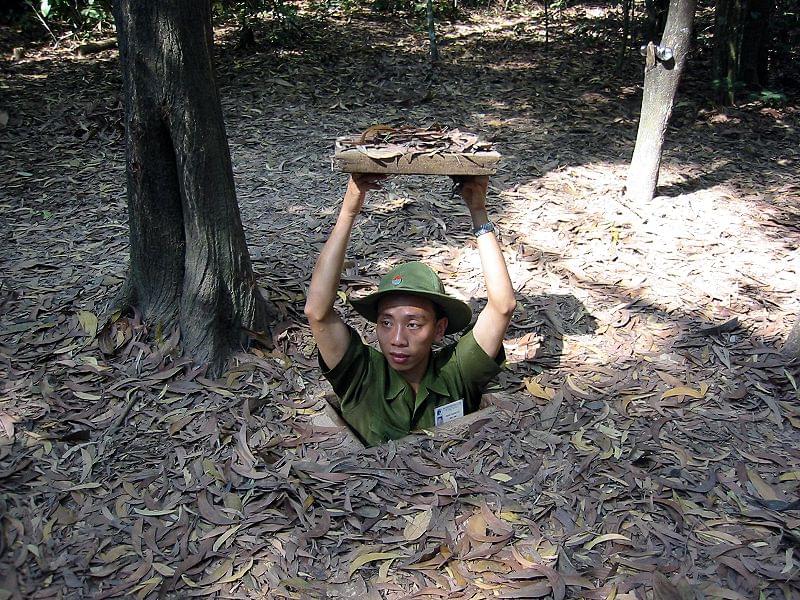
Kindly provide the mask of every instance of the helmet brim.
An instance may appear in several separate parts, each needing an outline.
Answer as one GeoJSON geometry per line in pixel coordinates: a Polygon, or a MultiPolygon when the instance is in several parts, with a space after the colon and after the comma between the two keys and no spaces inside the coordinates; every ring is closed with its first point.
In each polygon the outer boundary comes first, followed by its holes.
{"type": "Polygon", "coordinates": [[[445,333],[450,334],[459,332],[468,326],[472,319],[472,311],[468,304],[449,295],[433,292],[399,289],[378,291],[361,298],[350,298],[350,302],[355,311],[369,321],[375,323],[378,316],[378,305],[381,299],[391,295],[404,294],[422,297],[428,299],[440,307],[443,313],[448,319],[448,324],[445,333]]]}

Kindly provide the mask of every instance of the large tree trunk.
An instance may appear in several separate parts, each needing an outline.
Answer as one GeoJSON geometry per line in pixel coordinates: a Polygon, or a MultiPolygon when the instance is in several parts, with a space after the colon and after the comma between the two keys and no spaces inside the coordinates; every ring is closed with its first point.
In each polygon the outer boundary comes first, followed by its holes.
{"type": "Polygon", "coordinates": [[[244,329],[266,331],[267,304],[258,291],[246,245],[235,193],[230,156],[212,62],[213,35],[209,0],[115,0],[114,15],[118,33],[125,103],[127,174],[130,238],[130,265],[124,301],[140,310],[146,322],[164,333],[179,325],[183,349],[198,361],[218,368],[234,347],[247,341],[244,329]]]}
{"type": "Polygon", "coordinates": [[[788,335],[786,340],[782,347],[782,353],[788,358],[800,361],[800,314],[796,319],[793,327],[788,335]]]}
{"type": "Polygon", "coordinates": [[[636,142],[627,181],[626,192],[628,198],[637,202],[647,202],[651,200],[657,184],[664,138],[673,107],[675,95],[686,60],[691,38],[691,30],[696,0],[671,0],[667,19],[660,47],[671,49],[673,57],[663,60],[658,59],[655,45],[650,41],[647,48],[642,107],[636,142]]]}

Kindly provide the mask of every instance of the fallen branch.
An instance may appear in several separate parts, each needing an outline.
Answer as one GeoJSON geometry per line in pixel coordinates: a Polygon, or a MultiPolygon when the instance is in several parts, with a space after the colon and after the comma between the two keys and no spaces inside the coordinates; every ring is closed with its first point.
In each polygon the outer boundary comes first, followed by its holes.
{"type": "Polygon", "coordinates": [[[97,42],[91,42],[78,46],[75,52],[78,57],[85,57],[91,54],[118,47],[117,46],[117,40],[113,38],[97,42]]]}

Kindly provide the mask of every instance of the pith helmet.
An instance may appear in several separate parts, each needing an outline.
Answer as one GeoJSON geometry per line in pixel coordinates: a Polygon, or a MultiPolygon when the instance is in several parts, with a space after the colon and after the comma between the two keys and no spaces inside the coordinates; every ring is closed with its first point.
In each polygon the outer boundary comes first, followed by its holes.
{"type": "Polygon", "coordinates": [[[361,299],[351,299],[351,304],[356,311],[371,322],[376,322],[379,299],[390,294],[402,293],[424,297],[430,300],[441,308],[444,314],[448,319],[447,334],[454,333],[462,330],[470,323],[472,316],[471,308],[464,302],[446,294],[441,280],[431,268],[420,262],[407,262],[393,268],[381,278],[377,291],[361,299]]]}

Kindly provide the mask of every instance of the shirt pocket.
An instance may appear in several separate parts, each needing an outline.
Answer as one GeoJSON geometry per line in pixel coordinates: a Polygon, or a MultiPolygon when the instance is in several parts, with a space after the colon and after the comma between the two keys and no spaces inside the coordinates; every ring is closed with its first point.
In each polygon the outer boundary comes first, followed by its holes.
{"type": "Polygon", "coordinates": [[[389,440],[395,440],[407,436],[410,432],[406,429],[398,427],[386,422],[374,422],[370,424],[370,432],[376,443],[383,443],[389,440]]]}

